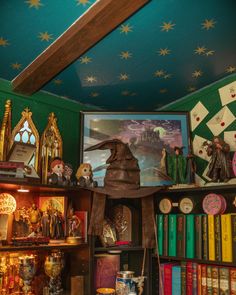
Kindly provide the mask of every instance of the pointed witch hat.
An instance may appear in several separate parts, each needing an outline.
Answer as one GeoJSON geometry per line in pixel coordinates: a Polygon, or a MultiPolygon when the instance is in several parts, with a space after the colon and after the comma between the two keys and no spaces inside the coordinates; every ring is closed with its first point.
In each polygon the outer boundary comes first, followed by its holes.
{"type": "Polygon", "coordinates": [[[104,179],[104,187],[90,188],[89,189],[96,192],[101,193],[108,195],[113,198],[118,198],[127,197],[131,198],[144,197],[153,194],[161,189],[161,187],[140,187],[140,169],[138,164],[138,160],[134,157],[128,145],[118,139],[114,139],[110,140],[107,140],[95,145],[88,148],[84,151],[92,151],[98,149],[103,150],[110,149],[111,155],[106,162],[108,165],[104,179]]]}

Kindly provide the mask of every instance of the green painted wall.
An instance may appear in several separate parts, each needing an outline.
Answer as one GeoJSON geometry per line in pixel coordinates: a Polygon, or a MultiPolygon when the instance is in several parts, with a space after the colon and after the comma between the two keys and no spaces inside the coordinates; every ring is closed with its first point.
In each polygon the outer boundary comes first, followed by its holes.
{"type": "MultiPolygon", "coordinates": [[[[191,111],[194,106],[200,101],[202,102],[204,106],[208,109],[209,113],[197,128],[193,131],[191,136],[193,140],[195,134],[210,140],[212,139],[213,135],[209,129],[206,124],[222,107],[218,89],[236,80],[236,73],[229,76],[195,92],[194,93],[184,97],[177,101],[162,108],[160,110],[169,111],[191,111]]],[[[197,173],[201,176],[203,172],[207,165],[206,161],[196,157],[197,169],[197,173]]],[[[231,111],[236,117],[236,101],[235,101],[227,105],[231,111]]],[[[228,127],[223,131],[232,131],[236,130],[236,121],[235,121],[228,127]]],[[[219,135],[223,138],[223,132],[219,135]]]]}
{"type": "Polygon", "coordinates": [[[50,112],[54,112],[57,116],[59,129],[63,139],[63,161],[72,163],[74,169],[76,169],[79,161],[79,155],[80,119],[80,111],[88,109],[88,107],[72,101],[41,91],[31,96],[25,96],[12,92],[11,82],[0,79],[0,119],[1,121],[4,111],[4,105],[6,100],[9,99],[12,101],[12,129],[21,118],[21,112],[27,107],[29,107],[33,114],[32,118],[40,135],[41,135],[48,122],[48,116],[50,112]]]}

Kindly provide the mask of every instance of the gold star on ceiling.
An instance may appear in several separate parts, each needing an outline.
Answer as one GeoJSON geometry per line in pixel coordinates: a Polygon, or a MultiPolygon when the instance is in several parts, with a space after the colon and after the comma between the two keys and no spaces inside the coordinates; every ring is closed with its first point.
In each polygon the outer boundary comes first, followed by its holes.
{"type": "Polygon", "coordinates": [[[192,73],[192,77],[197,78],[201,76],[202,76],[203,72],[200,70],[196,70],[192,73]]]}
{"type": "Polygon", "coordinates": [[[77,5],[81,5],[85,6],[91,3],[90,2],[89,0],[76,0],[77,4],[77,5]]]}
{"type": "Polygon", "coordinates": [[[83,57],[80,58],[80,63],[83,64],[87,64],[91,62],[92,62],[92,58],[91,58],[87,56],[83,57]]]}
{"type": "Polygon", "coordinates": [[[171,50],[167,48],[162,49],[161,47],[160,50],[158,52],[159,56],[165,56],[170,54],[171,50]]]}
{"type": "Polygon", "coordinates": [[[205,46],[199,46],[195,49],[194,53],[195,51],[195,54],[199,54],[200,55],[205,53],[207,49],[206,48],[205,46]]]}
{"type": "Polygon", "coordinates": [[[164,76],[165,72],[162,70],[157,70],[154,74],[155,77],[160,77],[164,76]]]}
{"type": "Polygon", "coordinates": [[[228,66],[226,69],[227,74],[228,73],[232,73],[236,71],[236,67],[234,66],[228,66]]]}
{"type": "Polygon", "coordinates": [[[129,75],[125,74],[127,73],[122,74],[122,72],[119,76],[119,80],[121,80],[125,81],[129,79],[129,75]]]}
{"type": "Polygon", "coordinates": [[[3,38],[4,37],[0,37],[0,46],[4,46],[3,47],[10,45],[9,44],[8,40],[3,38]]]}
{"type": "Polygon", "coordinates": [[[92,92],[89,94],[91,95],[89,96],[94,98],[99,96],[99,93],[97,92],[92,92]]]}
{"type": "Polygon", "coordinates": [[[192,92],[196,90],[196,87],[194,86],[189,86],[187,90],[190,92],[192,92]]]}
{"type": "Polygon", "coordinates": [[[123,33],[127,35],[128,33],[134,31],[132,29],[133,27],[128,24],[124,25],[123,23],[120,28],[121,33],[123,33]]]}
{"type": "Polygon", "coordinates": [[[97,82],[97,78],[94,76],[87,76],[85,79],[86,82],[90,83],[97,82]]]}
{"type": "Polygon", "coordinates": [[[38,38],[42,41],[49,41],[54,38],[52,36],[54,35],[47,33],[49,32],[40,32],[38,38]]]}
{"type": "Polygon", "coordinates": [[[161,89],[158,91],[162,94],[167,93],[169,91],[165,88],[161,89]]]}
{"type": "Polygon", "coordinates": [[[205,55],[207,56],[211,56],[216,52],[214,50],[210,50],[206,52],[205,55]]]}
{"type": "Polygon", "coordinates": [[[208,30],[214,28],[216,23],[214,20],[215,19],[205,19],[203,23],[202,24],[202,29],[204,29],[208,30]]]}
{"type": "Polygon", "coordinates": [[[123,59],[127,60],[128,59],[132,57],[132,53],[131,53],[128,51],[122,51],[120,54],[120,58],[123,59]]]}
{"type": "Polygon", "coordinates": [[[17,62],[11,64],[11,68],[18,70],[23,66],[17,62]]]}
{"type": "Polygon", "coordinates": [[[162,28],[161,31],[169,32],[167,31],[174,29],[175,23],[174,25],[171,21],[167,23],[165,22],[162,23],[164,24],[160,27],[162,28]]]}
{"type": "Polygon", "coordinates": [[[52,82],[56,85],[60,85],[64,82],[60,79],[56,79],[52,82]]]}
{"type": "Polygon", "coordinates": [[[41,8],[39,7],[44,5],[41,3],[41,0],[28,0],[24,2],[28,4],[29,8],[33,8],[37,9],[41,8]]]}

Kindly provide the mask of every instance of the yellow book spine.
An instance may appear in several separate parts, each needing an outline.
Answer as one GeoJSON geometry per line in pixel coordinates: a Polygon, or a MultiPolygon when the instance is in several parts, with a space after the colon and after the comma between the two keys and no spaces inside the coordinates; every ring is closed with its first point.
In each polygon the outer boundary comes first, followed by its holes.
{"type": "Polygon", "coordinates": [[[225,215],[221,215],[221,226],[222,244],[222,261],[225,262],[232,262],[232,236],[231,219],[231,215],[229,214],[223,214],[225,215]]]}
{"type": "Polygon", "coordinates": [[[209,260],[215,260],[215,239],[214,222],[214,215],[208,215],[208,238],[209,256],[209,260]]]}

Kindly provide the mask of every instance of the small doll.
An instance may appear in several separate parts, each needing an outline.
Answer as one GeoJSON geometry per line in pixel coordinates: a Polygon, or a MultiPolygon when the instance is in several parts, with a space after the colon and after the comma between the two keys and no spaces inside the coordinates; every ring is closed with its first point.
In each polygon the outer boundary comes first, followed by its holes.
{"type": "Polygon", "coordinates": [[[82,163],[79,167],[76,174],[77,181],[77,185],[81,187],[87,188],[90,187],[95,187],[97,186],[97,182],[95,181],[93,181],[93,177],[92,168],[90,164],[88,163],[82,163]]]}
{"type": "Polygon", "coordinates": [[[66,179],[63,173],[64,173],[65,164],[64,163],[60,158],[56,158],[51,162],[50,169],[50,175],[48,179],[49,183],[49,184],[58,185],[65,185],[66,181],[66,179]]]}
{"type": "Polygon", "coordinates": [[[72,176],[73,172],[73,169],[71,164],[69,163],[65,163],[64,169],[64,173],[63,173],[66,180],[65,181],[65,185],[72,186],[73,184],[72,176]]]}

